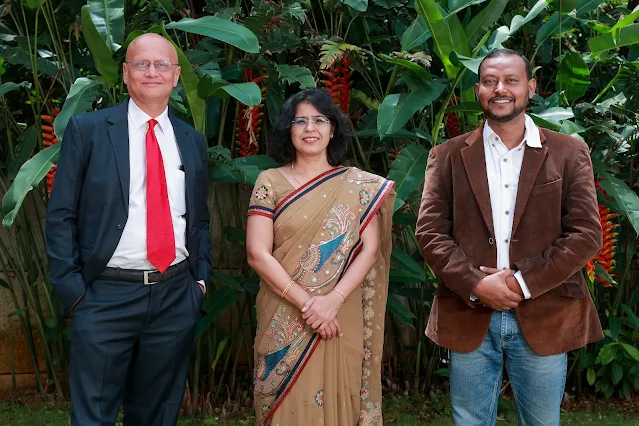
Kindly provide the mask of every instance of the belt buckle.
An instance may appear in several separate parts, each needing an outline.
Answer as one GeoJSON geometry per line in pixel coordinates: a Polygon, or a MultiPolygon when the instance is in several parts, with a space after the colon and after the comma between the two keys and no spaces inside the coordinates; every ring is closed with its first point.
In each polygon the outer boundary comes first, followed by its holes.
{"type": "Polygon", "coordinates": [[[144,270],[143,273],[144,281],[143,281],[145,285],[151,285],[157,283],[155,282],[151,282],[149,281],[149,277],[150,273],[158,272],[155,270],[144,270]]]}

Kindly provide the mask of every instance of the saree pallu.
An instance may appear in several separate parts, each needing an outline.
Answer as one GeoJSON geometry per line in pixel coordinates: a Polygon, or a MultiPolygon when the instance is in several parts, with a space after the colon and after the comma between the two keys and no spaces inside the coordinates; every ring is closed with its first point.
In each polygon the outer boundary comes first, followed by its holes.
{"type": "Polygon", "coordinates": [[[391,229],[394,199],[393,182],[355,168],[338,167],[328,171],[295,190],[277,169],[266,170],[258,178],[250,202],[249,212],[274,219],[274,240],[273,255],[296,282],[311,295],[326,295],[337,284],[362,247],[360,236],[376,213],[379,220],[379,245],[375,263],[362,284],[348,296],[337,316],[344,336],[324,341],[304,321],[298,308],[271,291],[265,283],[261,283],[256,305],[258,329],[254,347],[254,392],[256,416],[259,425],[290,426],[311,426],[382,425],[381,363],[391,247],[391,229]]]}

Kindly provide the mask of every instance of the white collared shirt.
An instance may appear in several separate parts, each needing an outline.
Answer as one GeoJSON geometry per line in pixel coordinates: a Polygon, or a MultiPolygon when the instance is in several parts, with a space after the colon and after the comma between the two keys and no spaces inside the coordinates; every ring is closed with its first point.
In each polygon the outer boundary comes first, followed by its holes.
{"type": "MultiPolygon", "coordinates": [[[[530,117],[525,114],[525,133],[522,142],[516,147],[510,150],[504,145],[501,139],[490,127],[486,121],[483,131],[485,157],[490,196],[497,253],[497,269],[510,268],[510,248],[514,215],[520,174],[526,145],[532,148],[542,148],[538,129],[530,117]]],[[[514,274],[522,289],[525,299],[531,299],[531,294],[520,271],[514,274]]]]}
{"type": "MultiPolygon", "coordinates": [[[[130,163],[129,203],[128,216],[121,238],[107,266],[127,269],[152,270],[156,268],[147,260],[146,235],[146,135],[148,128],[148,121],[152,118],[138,107],[131,98],[128,108],[129,159],[130,163]]],[[[182,161],[172,125],[168,115],[168,107],[155,119],[157,123],[154,129],[161,152],[165,170],[166,181],[175,239],[176,257],[172,264],[177,264],[188,257],[188,252],[185,244],[186,220],[185,175],[182,169],[182,161]]]]}

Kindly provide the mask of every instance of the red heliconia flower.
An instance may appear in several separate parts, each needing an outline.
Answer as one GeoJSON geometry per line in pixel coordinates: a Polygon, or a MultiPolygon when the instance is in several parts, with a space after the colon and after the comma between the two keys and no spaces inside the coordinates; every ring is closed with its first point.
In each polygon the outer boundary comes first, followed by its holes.
{"type": "Polygon", "coordinates": [[[452,112],[448,114],[446,125],[448,132],[449,138],[453,138],[459,135],[460,134],[459,129],[459,122],[457,117],[456,114],[452,112]]]}
{"type": "MultiPolygon", "coordinates": [[[[52,116],[45,115],[41,115],[41,119],[43,123],[42,128],[43,144],[45,148],[58,143],[59,141],[54,132],[53,124],[55,117],[59,114],[59,110],[52,108],[52,116]]],[[[57,167],[56,163],[49,171],[46,176],[47,193],[50,195],[53,185],[57,167]]]]}
{"type": "MultiPolygon", "coordinates": [[[[240,102],[236,123],[235,137],[237,153],[239,157],[243,157],[257,154],[259,147],[259,139],[261,132],[263,116],[263,109],[264,105],[263,102],[258,105],[250,108],[240,102]]],[[[253,77],[253,70],[248,69],[246,72],[247,81],[252,81],[259,85],[263,78],[262,76],[253,77]]],[[[262,98],[266,89],[261,86],[262,98]]]]}
{"type": "Polygon", "coordinates": [[[320,71],[326,78],[321,81],[325,88],[329,93],[336,104],[338,104],[345,113],[348,113],[350,101],[352,81],[353,70],[349,69],[352,62],[346,51],[339,61],[334,62],[331,66],[329,70],[322,70],[320,71]]]}
{"type": "MultiPolygon", "coordinates": [[[[615,231],[620,225],[613,220],[620,215],[613,212],[606,206],[599,204],[599,212],[601,224],[603,231],[603,242],[601,251],[586,265],[586,270],[591,280],[600,282],[604,286],[609,287],[612,285],[600,277],[595,277],[595,262],[601,266],[610,276],[613,276],[616,262],[615,259],[618,232],[615,231]]],[[[596,189],[606,198],[608,195],[598,182],[595,182],[596,189]]]]}

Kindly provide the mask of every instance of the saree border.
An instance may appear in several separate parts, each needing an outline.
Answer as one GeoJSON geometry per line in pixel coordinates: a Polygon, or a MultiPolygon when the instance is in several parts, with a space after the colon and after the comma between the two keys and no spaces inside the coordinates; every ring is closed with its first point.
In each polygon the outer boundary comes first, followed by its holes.
{"type": "Polygon", "coordinates": [[[284,382],[282,387],[276,396],[273,406],[267,415],[264,420],[263,425],[268,425],[272,417],[292,388],[303,371],[307,363],[317,347],[319,346],[320,340],[318,334],[314,333],[313,334],[302,354],[293,368],[289,376],[284,382]]]}
{"type": "Polygon", "coordinates": [[[275,208],[274,220],[276,220],[280,214],[301,197],[314,189],[331,178],[341,175],[350,169],[347,167],[336,167],[321,174],[295,190],[282,200],[275,208]]]}
{"type": "MultiPolygon", "coordinates": [[[[385,179],[384,182],[366,211],[360,219],[360,224],[361,224],[359,233],[360,237],[376,213],[378,212],[386,198],[391,191],[394,185],[394,181],[385,179]]],[[[340,280],[361,249],[363,244],[360,238],[354,245],[348,255],[345,266],[342,271],[340,278],[340,280]]]]}

